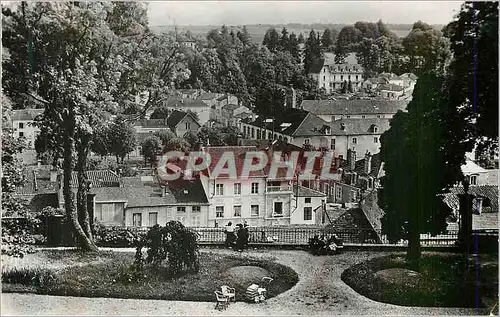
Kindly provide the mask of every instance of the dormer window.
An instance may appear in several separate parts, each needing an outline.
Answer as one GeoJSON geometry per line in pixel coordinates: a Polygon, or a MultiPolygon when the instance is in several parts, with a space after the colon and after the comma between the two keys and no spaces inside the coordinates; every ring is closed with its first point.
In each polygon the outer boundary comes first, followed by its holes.
{"type": "Polygon", "coordinates": [[[329,126],[325,126],[324,130],[326,135],[331,135],[331,128],[329,126]]]}
{"type": "Polygon", "coordinates": [[[379,127],[375,125],[371,128],[373,129],[373,133],[378,133],[379,131],[379,127]]]}
{"type": "Polygon", "coordinates": [[[346,129],[345,124],[346,123],[341,123],[341,130],[345,131],[344,130],[346,129]]]}
{"type": "Polygon", "coordinates": [[[470,179],[469,181],[470,185],[477,185],[477,179],[478,175],[471,175],[469,179],[470,179]]]}

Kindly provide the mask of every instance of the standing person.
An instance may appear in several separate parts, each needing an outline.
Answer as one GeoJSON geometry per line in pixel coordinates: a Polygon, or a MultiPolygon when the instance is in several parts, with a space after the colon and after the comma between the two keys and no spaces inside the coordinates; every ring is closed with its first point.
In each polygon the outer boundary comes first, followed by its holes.
{"type": "Polygon", "coordinates": [[[245,242],[244,244],[245,248],[248,248],[249,236],[249,230],[248,226],[249,228],[247,221],[244,221],[244,228],[245,238],[244,242],[245,242]]]}
{"type": "Polygon", "coordinates": [[[245,244],[245,231],[242,224],[238,224],[237,238],[236,245],[236,249],[241,253],[245,244]]]}
{"type": "Polygon", "coordinates": [[[234,227],[232,226],[232,222],[230,222],[226,225],[225,230],[226,235],[225,246],[231,248],[232,248],[236,239],[234,232],[234,227]]]}

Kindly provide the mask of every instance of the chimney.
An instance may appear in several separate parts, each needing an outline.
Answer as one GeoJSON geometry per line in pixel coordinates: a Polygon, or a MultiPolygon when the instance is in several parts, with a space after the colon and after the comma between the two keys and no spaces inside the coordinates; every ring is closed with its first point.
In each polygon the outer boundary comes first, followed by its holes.
{"type": "Polygon", "coordinates": [[[364,170],[365,173],[368,174],[370,173],[371,169],[371,161],[372,157],[369,151],[367,151],[365,155],[364,170]]]}
{"type": "Polygon", "coordinates": [[[482,213],[482,209],[483,199],[482,197],[475,197],[473,201],[473,214],[480,215],[482,213]]]}
{"type": "Polygon", "coordinates": [[[356,155],[356,154],[355,150],[349,149],[348,150],[347,157],[347,161],[348,169],[352,171],[355,169],[356,155]]]}
{"type": "Polygon", "coordinates": [[[334,160],[335,168],[337,171],[340,167],[340,159],[339,157],[335,157],[334,160]]]}
{"type": "Polygon", "coordinates": [[[297,97],[295,89],[292,87],[291,86],[292,94],[292,102],[291,107],[295,109],[296,107],[297,109],[297,97]]]}

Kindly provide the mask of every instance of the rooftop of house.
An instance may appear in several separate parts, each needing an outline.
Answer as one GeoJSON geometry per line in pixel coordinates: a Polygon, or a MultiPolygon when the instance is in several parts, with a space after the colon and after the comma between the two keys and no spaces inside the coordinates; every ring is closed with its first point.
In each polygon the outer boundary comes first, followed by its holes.
{"type": "MultiPolygon", "coordinates": [[[[257,147],[253,146],[222,146],[220,147],[206,147],[205,151],[210,155],[211,160],[209,168],[210,173],[214,173],[213,172],[219,161],[223,158],[225,154],[234,156],[235,167],[238,178],[241,177],[246,154],[247,152],[254,151],[258,151],[257,147]]],[[[263,170],[259,170],[255,171],[250,171],[249,177],[265,177],[265,174],[263,170]]],[[[224,174],[220,174],[217,178],[230,178],[230,175],[224,174]]]]}
{"type": "Polygon", "coordinates": [[[235,104],[227,104],[222,107],[222,110],[231,112],[235,110],[240,107],[239,105],[235,104]]]}
{"type": "MultiPolygon", "coordinates": [[[[57,178],[56,181],[51,181],[51,173],[56,173],[58,172],[44,169],[32,168],[28,168],[25,170],[26,182],[24,186],[16,188],[16,195],[33,195],[54,193],[59,189],[57,178]]],[[[108,170],[91,170],[86,172],[87,177],[91,184],[91,188],[114,187],[120,187],[120,177],[112,171],[108,170]]],[[[77,172],[73,172],[70,184],[72,188],[76,188],[78,185],[78,179],[77,172]]]]}
{"type": "Polygon", "coordinates": [[[309,73],[319,74],[323,68],[325,66],[348,65],[355,65],[359,66],[356,56],[354,53],[349,53],[345,59],[345,63],[341,64],[336,64],[335,61],[335,54],[333,53],[325,53],[323,58],[314,60],[309,68],[309,73]]]}
{"type": "Polygon", "coordinates": [[[293,109],[287,109],[284,115],[273,119],[262,116],[258,117],[253,122],[251,118],[242,119],[242,122],[258,127],[273,131],[273,130],[277,133],[288,135],[292,135],[299,127],[304,120],[309,114],[308,112],[300,109],[293,109]]]}
{"type": "Polygon", "coordinates": [[[252,117],[252,113],[245,112],[241,112],[243,113],[240,113],[236,115],[233,116],[236,118],[241,119],[245,119],[251,117],[252,117]]]}
{"type": "Polygon", "coordinates": [[[180,179],[168,183],[165,188],[160,185],[155,176],[150,177],[146,177],[142,179],[138,177],[124,177],[124,182],[123,191],[126,195],[127,199],[127,207],[134,208],[160,206],[182,204],[208,204],[208,200],[206,196],[200,180],[199,179],[189,180],[180,179]]]}
{"type": "Polygon", "coordinates": [[[499,170],[497,169],[487,169],[486,176],[487,174],[486,180],[486,184],[489,185],[498,185],[499,175],[499,170]]]}
{"type": "Polygon", "coordinates": [[[205,108],[209,107],[203,100],[198,98],[196,99],[187,98],[173,97],[174,98],[169,98],[166,103],[168,108],[178,108],[182,109],[183,107],[188,108],[205,108]]]}
{"type": "Polygon", "coordinates": [[[382,84],[378,86],[377,89],[378,90],[392,91],[399,92],[404,90],[404,88],[398,85],[394,84],[382,84]]]}
{"type": "Polygon", "coordinates": [[[167,128],[167,126],[166,119],[142,119],[134,122],[133,125],[137,127],[150,128],[167,128]]]}
{"type": "Polygon", "coordinates": [[[419,77],[412,73],[405,73],[399,76],[400,78],[409,79],[416,81],[418,78],[419,77]]]}
{"type": "Polygon", "coordinates": [[[202,100],[211,100],[216,99],[220,96],[219,95],[218,93],[204,92],[206,93],[202,93],[198,98],[202,100]]]}
{"type": "Polygon", "coordinates": [[[298,186],[294,186],[294,195],[297,197],[324,197],[327,195],[326,194],[316,190],[299,185],[298,186]]]}
{"type": "Polygon", "coordinates": [[[45,109],[23,109],[19,110],[12,110],[11,113],[11,120],[14,121],[32,121],[38,116],[43,114],[44,110],[45,109]]]}
{"type": "Polygon", "coordinates": [[[293,134],[293,136],[325,136],[325,137],[333,135],[356,135],[379,134],[389,129],[389,119],[381,118],[370,118],[361,120],[359,119],[343,119],[330,122],[326,122],[317,116],[311,114],[307,117],[306,117],[298,129],[293,134]],[[377,127],[379,132],[375,132],[377,127]]]}
{"type": "MultiPolygon", "coordinates": [[[[494,185],[482,185],[478,186],[469,186],[469,194],[471,194],[475,197],[479,197],[483,198],[482,213],[498,213],[498,186],[494,185]]],[[[458,210],[459,206],[459,194],[464,194],[464,190],[462,186],[458,186],[452,188],[449,193],[443,194],[443,201],[453,210],[458,210]]]]}
{"type": "Polygon", "coordinates": [[[377,100],[371,99],[367,100],[363,99],[353,99],[351,100],[303,100],[300,107],[305,110],[317,115],[349,115],[372,114],[394,114],[400,110],[405,110],[407,105],[406,101],[398,100],[377,100]]]}
{"type": "Polygon", "coordinates": [[[365,81],[374,84],[385,84],[389,82],[387,78],[379,77],[375,77],[373,78],[369,78],[365,81]]]}
{"type": "MultiPolygon", "coordinates": [[[[172,130],[174,130],[181,120],[185,118],[186,116],[190,115],[192,115],[187,112],[180,111],[176,110],[175,110],[167,117],[166,122],[167,126],[172,130]]],[[[193,120],[195,119],[193,116],[193,120]]]]}

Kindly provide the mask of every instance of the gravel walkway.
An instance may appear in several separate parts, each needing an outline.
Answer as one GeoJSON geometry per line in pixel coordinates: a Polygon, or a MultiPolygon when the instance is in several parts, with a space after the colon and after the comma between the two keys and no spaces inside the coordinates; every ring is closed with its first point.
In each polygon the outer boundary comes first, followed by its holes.
{"type": "MultiPolygon", "coordinates": [[[[253,250],[243,254],[266,259],[273,259],[292,268],[298,273],[300,280],[293,288],[260,304],[252,304],[240,302],[232,303],[226,311],[215,311],[213,302],[195,302],[177,301],[114,299],[108,298],[91,298],[52,296],[28,294],[2,294],[2,315],[328,315],[463,315],[475,315],[479,313],[474,309],[410,307],[392,305],[373,301],[357,293],[340,280],[340,276],[343,270],[352,265],[383,254],[379,252],[347,252],[333,256],[325,256],[315,257],[304,251],[273,250],[269,251],[253,250]]],[[[228,254],[236,254],[229,250],[205,250],[201,252],[214,252],[228,254]]],[[[483,309],[479,314],[488,314],[483,309]]]]}

